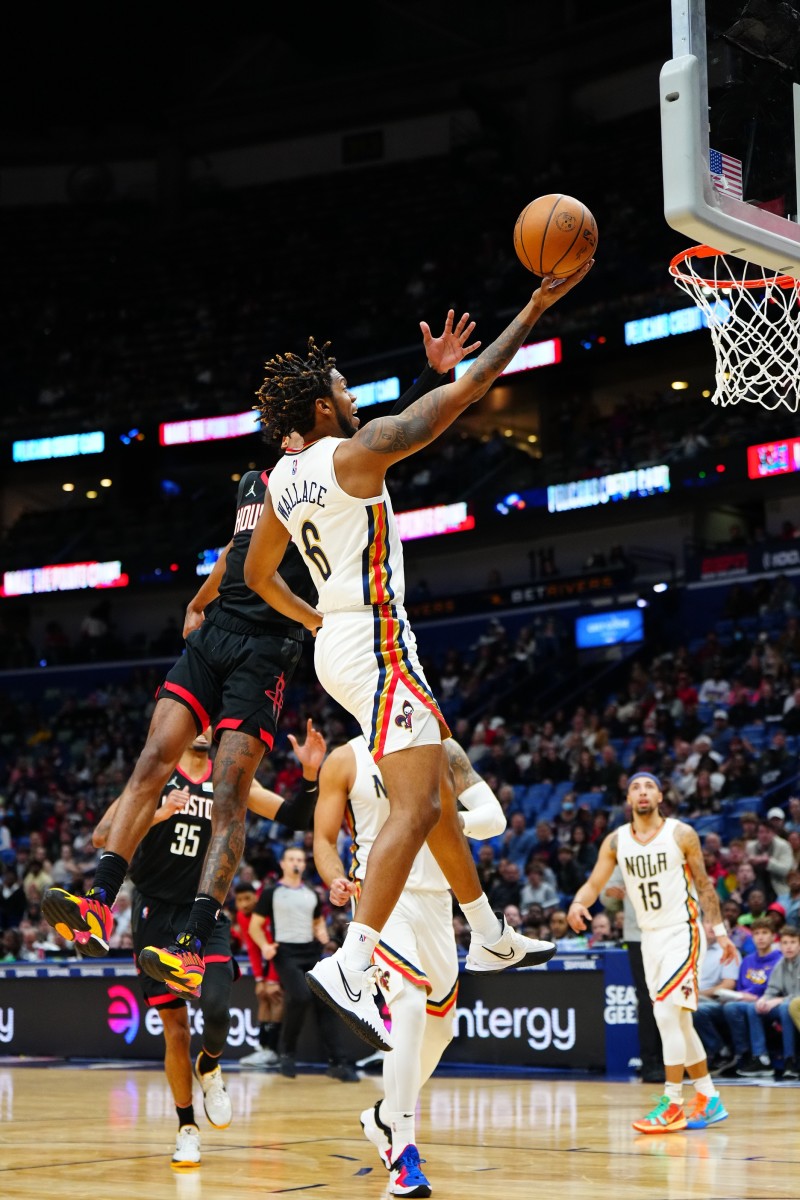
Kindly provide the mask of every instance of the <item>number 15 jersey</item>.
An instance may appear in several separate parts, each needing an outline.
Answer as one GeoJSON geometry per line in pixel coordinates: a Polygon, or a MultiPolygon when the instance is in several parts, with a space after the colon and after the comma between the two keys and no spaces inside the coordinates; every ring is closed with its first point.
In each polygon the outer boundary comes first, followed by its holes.
{"type": "Polygon", "coordinates": [[[634,838],[631,824],[624,824],[619,828],[617,840],[617,862],[621,870],[628,896],[634,907],[638,924],[643,932],[665,929],[697,920],[699,912],[697,893],[685,856],[675,840],[677,821],[673,818],[667,818],[656,836],[644,845],[634,838]]]}
{"type": "Polygon", "coordinates": [[[169,796],[176,793],[184,798],[183,808],[165,820],[151,827],[136,850],[129,872],[132,882],[144,896],[174,905],[192,904],[195,898],[206,853],[211,838],[212,788],[212,764],[209,760],[206,773],[199,780],[192,780],[176,765],[159,801],[160,808],[169,796]]]}

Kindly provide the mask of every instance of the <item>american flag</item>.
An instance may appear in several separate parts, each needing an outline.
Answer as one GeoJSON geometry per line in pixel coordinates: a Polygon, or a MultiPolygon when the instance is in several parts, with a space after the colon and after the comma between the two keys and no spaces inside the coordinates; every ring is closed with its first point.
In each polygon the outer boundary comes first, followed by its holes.
{"type": "Polygon", "coordinates": [[[709,154],[711,180],[714,186],[723,193],[729,197],[741,200],[743,196],[742,173],[742,161],[711,148],[709,154]]]}

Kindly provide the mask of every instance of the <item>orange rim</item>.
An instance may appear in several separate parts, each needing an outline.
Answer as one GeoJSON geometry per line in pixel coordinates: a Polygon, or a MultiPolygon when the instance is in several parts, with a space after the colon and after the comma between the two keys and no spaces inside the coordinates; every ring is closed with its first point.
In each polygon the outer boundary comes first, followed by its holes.
{"type": "Polygon", "coordinates": [[[681,251],[672,258],[669,269],[672,276],[686,283],[706,287],[712,290],[731,291],[735,289],[753,290],[776,285],[782,289],[799,287],[800,282],[791,276],[783,275],[765,276],[761,279],[745,280],[708,279],[694,272],[687,260],[695,258],[725,257],[724,252],[705,245],[696,245],[681,251]]]}

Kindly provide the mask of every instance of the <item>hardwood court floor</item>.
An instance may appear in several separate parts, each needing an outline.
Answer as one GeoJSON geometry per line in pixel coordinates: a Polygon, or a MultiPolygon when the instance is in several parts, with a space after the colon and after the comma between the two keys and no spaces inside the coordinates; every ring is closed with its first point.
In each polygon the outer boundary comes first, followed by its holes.
{"type": "MultiPolygon", "coordinates": [[[[379,1080],[370,1075],[357,1084],[344,1084],[319,1075],[301,1075],[294,1081],[256,1071],[226,1073],[235,1118],[227,1131],[213,1130],[205,1119],[198,1087],[195,1098],[204,1161],[198,1170],[178,1174],[169,1168],[177,1120],[162,1072],[147,1067],[23,1067],[0,1065],[0,1197],[73,1200],[238,1200],[304,1191],[345,1200],[384,1200],[389,1177],[360,1131],[358,1113],[377,1099],[379,1080]]],[[[647,1085],[570,1079],[442,1076],[430,1081],[423,1100],[417,1135],[435,1197],[505,1200],[786,1200],[800,1196],[800,1086],[727,1085],[722,1092],[731,1119],[708,1130],[638,1137],[629,1124],[649,1108],[653,1089],[647,1085]]]]}

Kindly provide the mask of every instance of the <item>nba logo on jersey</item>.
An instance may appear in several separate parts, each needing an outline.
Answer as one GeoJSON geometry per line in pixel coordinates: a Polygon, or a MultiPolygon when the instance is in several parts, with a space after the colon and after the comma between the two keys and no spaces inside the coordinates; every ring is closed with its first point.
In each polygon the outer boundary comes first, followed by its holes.
{"type": "Polygon", "coordinates": [[[395,724],[399,727],[403,727],[410,731],[412,730],[412,719],[414,711],[413,707],[410,702],[406,700],[402,706],[402,713],[395,718],[395,724]]]}
{"type": "Polygon", "coordinates": [[[296,475],[298,468],[298,459],[294,457],[292,465],[292,475],[296,475]]]}

